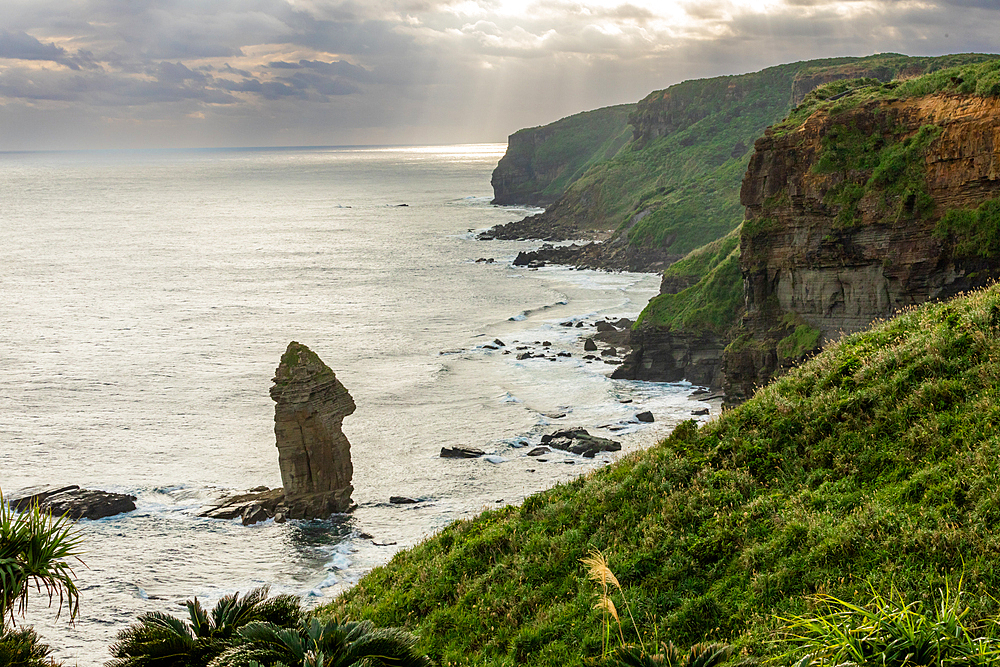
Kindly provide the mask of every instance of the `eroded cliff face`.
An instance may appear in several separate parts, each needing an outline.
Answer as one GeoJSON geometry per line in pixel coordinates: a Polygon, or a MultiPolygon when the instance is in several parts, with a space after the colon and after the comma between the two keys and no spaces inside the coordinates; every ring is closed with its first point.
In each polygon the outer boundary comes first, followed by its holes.
{"type": "Polygon", "coordinates": [[[350,455],[350,444],[342,430],[343,419],[355,411],[355,404],[351,396],[329,367],[306,346],[293,341],[289,345],[276,371],[270,394],[275,403],[275,434],[284,493],[284,511],[287,517],[296,519],[325,518],[335,512],[344,512],[351,507],[353,468],[350,455]]]}
{"type": "Polygon", "coordinates": [[[738,338],[727,348],[723,363],[727,395],[739,401],[805,355],[845,332],[854,332],[909,305],[944,298],[985,283],[998,273],[1000,257],[965,250],[954,236],[942,232],[938,222],[948,209],[971,209],[1000,194],[1000,98],[942,94],[901,100],[873,100],[834,115],[821,110],[796,129],[780,135],[770,132],[758,140],[740,191],[746,214],[741,240],[741,264],[747,309],[738,338]]]}

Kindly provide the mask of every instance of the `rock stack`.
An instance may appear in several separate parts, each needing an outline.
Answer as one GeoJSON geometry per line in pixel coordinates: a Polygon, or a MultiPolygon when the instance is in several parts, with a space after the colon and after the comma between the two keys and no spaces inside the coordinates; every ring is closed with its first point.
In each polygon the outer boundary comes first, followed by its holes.
{"type": "Polygon", "coordinates": [[[294,341],[288,345],[277,369],[270,394],[275,403],[275,431],[284,495],[279,511],[294,519],[325,518],[334,513],[347,511],[351,506],[353,468],[350,455],[350,443],[342,431],[342,420],[356,410],[353,398],[328,366],[306,346],[294,341]]]}
{"type": "Polygon", "coordinates": [[[241,518],[245,526],[272,518],[277,522],[293,519],[328,519],[332,514],[346,512],[353,508],[351,497],[353,468],[350,455],[350,443],[341,430],[343,418],[353,413],[356,407],[352,397],[328,366],[306,346],[294,341],[288,346],[279,363],[270,392],[275,404],[275,432],[283,489],[256,488],[248,492],[223,498],[218,503],[202,509],[198,516],[221,519],[241,518]]]}

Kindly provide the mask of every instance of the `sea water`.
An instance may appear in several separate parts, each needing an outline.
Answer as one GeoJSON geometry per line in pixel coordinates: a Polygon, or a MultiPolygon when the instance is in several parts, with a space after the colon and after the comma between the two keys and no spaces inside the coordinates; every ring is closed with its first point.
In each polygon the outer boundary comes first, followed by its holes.
{"type": "Polygon", "coordinates": [[[490,205],[490,177],[504,144],[440,147],[33,153],[0,153],[0,290],[0,489],[9,494],[31,486],[70,484],[137,495],[136,512],[79,524],[83,563],[75,563],[81,611],[73,625],[33,591],[28,618],[63,662],[88,667],[105,663],[114,635],[145,611],[184,615],[183,601],[197,596],[208,606],[225,594],[260,586],[301,596],[308,607],[331,600],[371,569],[446,525],[586,473],[621,455],[527,457],[545,432],[579,426],[623,442],[622,454],[653,443],[691,413],[690,386],[610,380],[611,365],[583,358],[583,340],[598,319],[635,316],[658,289],[657,275],[513,267],[512,259],[533,242],[477,241],[474,232],[538,211],[490,205]],[[346,520],[255,524],[198,518],[199,509],[228,492],[280,484],[269,387],[280,356],[291,339],[308,345],[335,371],[359,407],[343,424],[352,445],[356,510],[346,520]],[[546,341],[570,357],[518,359],[509,351],[521,345],[537,352],[546,341]],[[477,446],[490,456],[465,460],[440,459],[441,447],[477,446]],[[389,504],[391,494],[420,500],[411,506],[389,504]],[[647,426],[634,417],[650,409],[657,421],[647,426]]]}

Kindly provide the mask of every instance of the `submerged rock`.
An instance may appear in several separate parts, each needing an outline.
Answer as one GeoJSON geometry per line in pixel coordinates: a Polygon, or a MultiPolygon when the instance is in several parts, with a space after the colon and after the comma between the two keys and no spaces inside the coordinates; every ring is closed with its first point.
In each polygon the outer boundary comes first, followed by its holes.
{"type": "Polygon", "coordinates": [[[442,447],[440,454],[440,458],[475,458],[483,456],[485,452],[479,449],[470,447],[463,447],[459,446],[454,448],[442,447]]]}

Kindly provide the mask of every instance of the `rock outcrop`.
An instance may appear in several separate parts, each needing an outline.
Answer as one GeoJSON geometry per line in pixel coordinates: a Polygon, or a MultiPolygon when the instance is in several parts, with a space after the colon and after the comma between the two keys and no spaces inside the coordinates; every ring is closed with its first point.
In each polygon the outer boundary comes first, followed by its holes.
{"type": "Polygon", "coordinates": [[[724,337],[709,331],[676,331],[662,327],[641,327],[632,331],[630,341],[632,351],[610,377],[617,379],[624,379],[663,382],[677,382],[686,380],[696,385],[708,386],[714,389],[721,387],[721,372],[722,355],[727,343],[724,337]]]}
{"type": "MultiPolygon", "coordinates": [[[[863,99],[844,110],[819,109],[799,126],[768,133],[758,140],[742,185],[741,200],[746,207],[740,254],[747,310],[738,336],[728,349],[724,361],[727,397],[741,400],[808,353],[845,332],[854,332],[905,307],[951,296],[982,285],[998,274],[1000,256],[981,243],[969,242],[969,235],[996,233],[941,225],[947,211],[957,209],[974,218],[973,208],[1000,195],[1000,98],[944,93],[904,99],[863,99]]],[[[962,85],[959,77],[951,85],[962,85]]]]}
{"type": "Polygon", "coordinates": [[[331,513],[344,512],[351,508],[351,502],[353,468],[350,455],[350,444],[342,430],[343,419],[355,411],[355,404],[350,394],[327,365],[306,346],[293,341],[288,346],[276,371],[270,394],[275,403],[275,434],[284,494],[282,505],[288,518],[327,518],[331,513]]]}
{"type": "Polygon", "coordinates": [[[36,504],[44,511],[56,516],[66,516],[72,519],[84,518],[94,520],[129,512],[136,509],[136,496],[96,490],[84,489],[73,485],[64,487],[31,490],[27,493],[9,499],[10,506],[15,510],[24,511],[36,504]]]}

